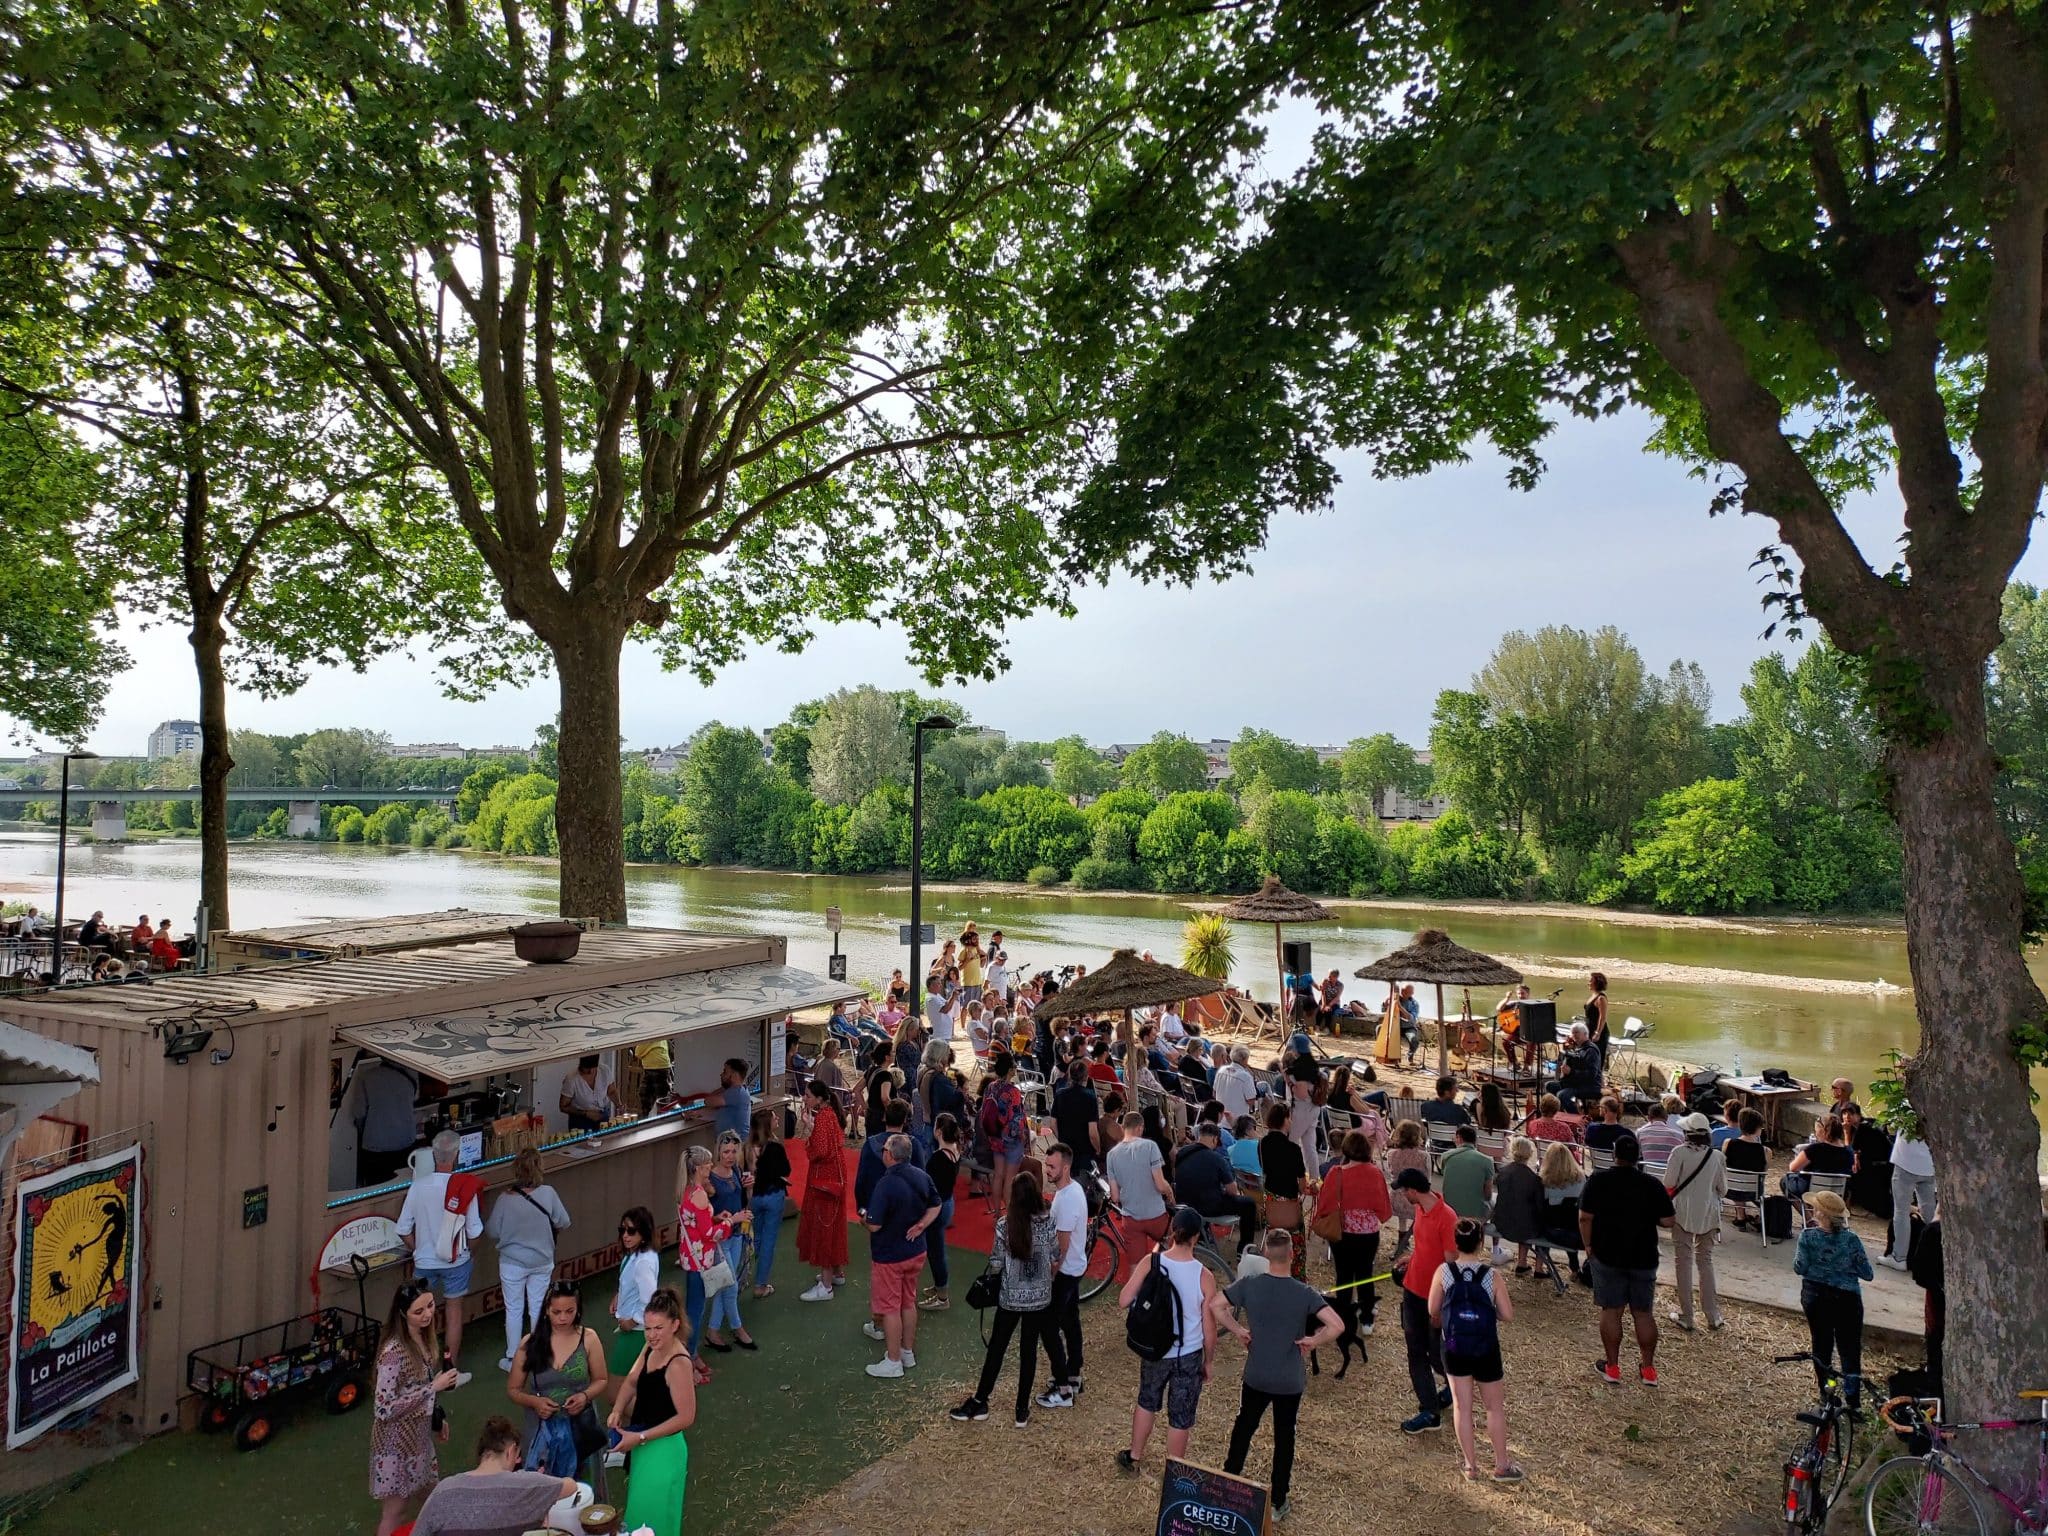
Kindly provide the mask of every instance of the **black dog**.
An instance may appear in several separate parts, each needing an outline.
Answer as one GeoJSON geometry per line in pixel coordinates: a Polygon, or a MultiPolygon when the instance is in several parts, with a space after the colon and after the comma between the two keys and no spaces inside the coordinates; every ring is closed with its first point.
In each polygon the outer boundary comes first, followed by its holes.
{"type": "MultiPolygon", "coordinates": [[[[1360,1364],[1367,1360],[1367,1349],[1358,1330],[1358,1303],[1356,1290],[1345,1290],[1331,1294],[1323,1294],[1323,1303],[1338,1313],[1342,1326],[1342,1331],[1335,1342],[1340,1351],[1340,1364],[1332,1379],[1342,1381],[1350,1366],[1352,1353],[1356,1348],[1360,1364]]],[[[1309,1360],[1312,1374],[1320,1376],[1319,1351],[1312,1351],[1309,1360]]]]}

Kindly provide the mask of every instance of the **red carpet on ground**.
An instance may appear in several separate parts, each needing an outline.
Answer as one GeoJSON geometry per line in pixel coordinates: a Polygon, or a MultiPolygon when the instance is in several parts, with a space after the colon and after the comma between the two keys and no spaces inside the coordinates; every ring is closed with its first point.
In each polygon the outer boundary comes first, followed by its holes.
{"type": "MultiPolygon", "coordinates": [[[[992,1250],[993,1226],[984,1198],[970,1195],[964,1173],[956,1189],[954,1217],[948,1232],[948,1245],[985,1254],[992,1250]]],[[[807,1185],[808,1163],[807,1149],[802,1141],[793,1140],[785,1143],[792,1167],[791,1185],[793,1198],[801,1207],[807,1185]]],[[[853,1222],[852,1195],[860,1148],[855,1145],[844,1148],[847,1221],[853,1222]]],[[[853,1250],[857,1258],[865,1253],[865,1245],[855,1240],[853,1250]]]]}

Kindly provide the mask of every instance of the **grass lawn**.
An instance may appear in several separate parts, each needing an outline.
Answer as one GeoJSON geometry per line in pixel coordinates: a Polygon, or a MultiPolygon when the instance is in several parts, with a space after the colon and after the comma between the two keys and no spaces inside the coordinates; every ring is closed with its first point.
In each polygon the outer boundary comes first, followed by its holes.
{"type": "MultiPolygon", "coordinates": [[[[928,1423],[945,1396],[941,1379],[957,1382],[979,1364],[981,1348],[973,1314],[957,1298],[986,1259],[953,1249],[955,1309],[922,1318],[918,1369],[902,1382],[873,1381],[860,1368],[882,1353],[861,1331],[868,1292],[864,1245],[856,1232],[850,1283],[833,1303],[804,1305],[797,1298],[812,1276],[794,1261],[793,1226],[777,1271],[778,1294],[761,1303],[742,1298],[742,1316],[762,1347],[758,1354],[711,1355],[717,1379],[699,1392],[697,1425],[688,1433],[691,1466],[685,1530],[739,1536],[766,1531],[825,1490],[899,1448],[928,1423]]],[[[375,1530],[376,1508],[368,1493],[368,1396],[363,1407],[337,1418],[310,1403],[260,1452],[239,1453],[228,1436],[162,1435],[92,1473],[83,1486],[15,1527],[20,1536],[181,1536],[245,1530],[271,1536],[351,1536],[375,1530]]],[[[473,1438],[484,1417],[500,1411],[519,1421],[496,1366],[505,1338],[495,1316],[468,1329],[463,1362],[476,1379],[448,1398],[453,1436],[440,1455],[444,1475],[470,1468],[473,1438]]],[[[611,1283],[608,1277],[586,1289],[587,1317],[607,1337],[611,1283]]],[[[623,1475],[614,1473],[611,1492],[623,1504],[623,1475]]],[[[663,1283],[682,1287],[672,1265],[664,1268],[663,1283]]]]}

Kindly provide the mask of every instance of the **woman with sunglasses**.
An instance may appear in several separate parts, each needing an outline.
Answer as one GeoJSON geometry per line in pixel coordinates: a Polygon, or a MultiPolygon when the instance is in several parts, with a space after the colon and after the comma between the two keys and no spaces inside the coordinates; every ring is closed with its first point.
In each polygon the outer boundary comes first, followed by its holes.
{"type": "MultiPolygon", "coordinates": [[[[572,1282],[558,1280],[550,1285],[536,1326],[517,1346],[508,1386],[510,1399],[527,1410],[522,1441],[526,1468],[566,1476],[580,1475],[581,1463],[599,1447],[589,1445],[578,1454],[573,1427],[575,1421],[606,1395],[609,1385],[608,1367],[596,1332],[584,1325],[580,1288],[572,1282]]],[[[595,1413],[586,1422],[595,1431],[595,1413]]]]}
{"type": "MultiPolygon", "coordinates": [[[[713,1213],[732,1227],[717,1247],[736,1278],[741,1271],[745,1240],[741,1227],[752,1219],[749,1196],[754,1176],[741,1167],[744,1144],[738,1133],[730,1130],[720,1133],[716,1157],[708,1179],[713,1213]]],[[[703,1346],[720,1353],[728,1353],[735,1346],[751,1352],[759,1348],[742,1323],[739,1310],[739,1286],[736,1282],[710,1299],[703,1340],[703,1346]],[[733,1330],[730,1343],[718,1332],[722,1325],[733,1330]]]]}
{"type": "MultiPolygon", "coordinates": [[[[701,1336],[708,1297],[703,1275],[723,1259],[722,1244],[731,1235],[732,1223],[715,1214],[709,1189],[713,1154],[701,1145],[688,1148],[678,1176],[679,1262],[685,1272],[689,1335],[693,1341],[701,1336]]],[[[697,1357],[696,1384],[703,1385],[711,1380],[711,1371],[697,1357]]],[[[748,1219],[745,1212],[739,1213],[740,1222],[748,1219]]]]}
{"type": "Polygon", "coordinates": [[[688,1457],[684,1432],[693,1425],[696,1411],[695,1378],[687,1354],[681,1303],[672,1289],[663,1288],[650,1297],[645,1310],[645,1345],[621,1388],[608,1423],[620,1435],[614,1449],[630,1457],[628,1497],[623,1528],[652,1530],[654,1536],[681,1536],[688,1457]]]}
{"type": "Polygon", "coordinates": [[[616,1293],[611,1309],[616,1331],[606,1357],[610,1376],[622,1380],[641,1350],[645,1308],[658,1286],[659,1264],[654,1217],[644,1206],[628,1209],[621,1217],[617,1235],[622,1252],[616,1293]]]}
{"type": "MultiPolygon", "coordinates": [[[[400,1286],[394,1295],[377,1354],[371,1446],[370,1492],[380,1505],[378,1536],[393,1536],[403,1522],[407,1506],[430,1491],[438,1479],[434,1419],[436,1396],[457,1386],[457,1372],[452,1368],[436,1371],[433,1364],[440,1359],[440,1342],[435,1325],[436,1298],[425,1283],[415,1280],[400,1286]]],[[[438,1431],[440,1440],[448,1438],[445,1426],[438,1431]]]]}

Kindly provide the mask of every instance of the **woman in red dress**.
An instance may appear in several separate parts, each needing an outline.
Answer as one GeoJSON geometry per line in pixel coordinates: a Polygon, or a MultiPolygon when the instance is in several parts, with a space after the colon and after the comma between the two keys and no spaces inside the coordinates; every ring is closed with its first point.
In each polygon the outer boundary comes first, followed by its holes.
{"type": "Polygon", "coordinates": [[[830,1086],[814,1078],[807,1085],[799,1122],[799,1133],[806,1139],[807,1171],[797,1239],[798,1259],[818,1269],[817,1282],[799,1298],[805,1301],[827,1301],[833,1298],[835,1287],[844,1282],[849,1255],[845,1201],[844,1135],[830,1086]]]}

